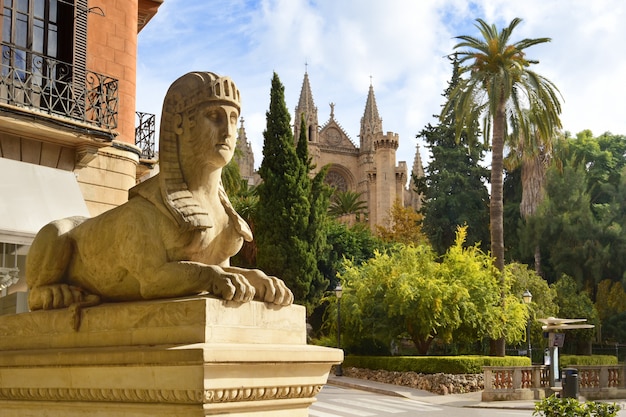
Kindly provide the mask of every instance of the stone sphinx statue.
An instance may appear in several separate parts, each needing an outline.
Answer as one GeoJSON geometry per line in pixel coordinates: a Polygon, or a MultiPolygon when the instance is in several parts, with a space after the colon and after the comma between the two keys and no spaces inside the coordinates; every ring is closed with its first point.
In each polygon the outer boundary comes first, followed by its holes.
{"type": "Polygon", "coordinates": [[[222,168],[232,159],[236,145],[237,125],[240,109],[240,93],[231,79],[208,72],[192,72],[181,77],[171,85],[164,100],[160,134],[160,173],[130,190],[128,202],[93,218],[75,217],[54,221],[41,229],[35,238],[27,258],[26,277],[29,290],[29,305],[32,310],[94,305],[99,303],[179,297],[207,293],[229,300],[245,302],[253,299],[279,305],[290,305],[294,297],[282,280],[259,271],[230,266],[230,258],[240,250],[244,240],[250,241],[253,237],[249,226],[234,210],[221,183],[222,168]]]}

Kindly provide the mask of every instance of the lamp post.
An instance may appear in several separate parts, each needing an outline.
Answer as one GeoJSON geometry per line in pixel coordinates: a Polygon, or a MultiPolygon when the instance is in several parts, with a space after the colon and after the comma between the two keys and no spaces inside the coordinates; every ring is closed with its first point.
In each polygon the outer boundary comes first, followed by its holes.
{"type": "MultiPolygon", "coordinates": [[[[340,300],[342,296],[342,288],[341,284],[337,284],[336,288],[334,290],[337,300],[337,348],[341,350],[341,330],[340,309],[340,300]]],[[[336,376],[343,376],[342,364],[341,363],[336,366],[335,371],[336,376]]]]}
{"type": "MultiPolygon", "coordinates": [[[[530,328],[531,324],[530,311],[527,326],[527,331],[528,353],[529,357],[531,360],[531,365],[532,363],[532,348],[530,336],[530,328]]],[[[529,306],[532,300],[532,293],[528,290],[527,290],[523,293],[522,297],[524,304],[528,305],[529,306]]]]}

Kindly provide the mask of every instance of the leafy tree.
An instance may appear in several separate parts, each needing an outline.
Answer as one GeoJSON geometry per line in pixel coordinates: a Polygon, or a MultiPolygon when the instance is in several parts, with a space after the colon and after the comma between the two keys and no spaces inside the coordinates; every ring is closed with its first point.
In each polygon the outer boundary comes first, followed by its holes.
{"type": "MultiPolygon", "coordinates": [[[[425,354],[435,337],[447,342],[457,340],[465,342],[490,337],[505,337],[512,343],[523,339],[528,310],[506,290],[507,308],[498,305],[501,295],[498,273],[493,264],[492,259],[476,247],[464,247],[465,229],[460,227],[455,243],[440,262],[435,254],[428,245],[397,245],[392,251],[376,252],[375,257],[358,266],[347,260],[339,276],[345,292],[341,303],[344,327],[349,345],[358,346],[364,338],[378,340],[388,346],[392,339],[403,334],[408,334],[421,354],[425,354]]],[[[333,327],[336,314],[336,305],[331,303],[327,322],[333,327]]]]}
{"type": "MultiPolygon", "coordinates": [[[[249,187],[246,192],[241,192],[231,197],[231,201],[235,209],[249,225],[254,235],[256,229],[254,220],[258,207],[259,198],[256,192],[256,187],[249,187]]],[[[233,263],[245,267],[251,268],[256,267],[257,245],[255,239],[250,242],[244,242],[241,251],[233,257],[233,263]]]]}
{"type": "Polygon", "coordinates": [[[573,278],[582,286],[586,276],[598,267],[598,261],[603,262],[602,250],[595,238],[598,234],[597,225],[591,211],[589,195],[585,192],[585,179],[582,170],[569,166],[565,166],[562,175],[552,168],[549,173],[549,177],[546,185],[547,197],[536,217],[528,222],[528,227],[535,229],[529,234],[542,237],[542,245],[549,257],[548,261],[550,268],[544,271],[549,282],[554,282],[559,275],[566,274],[573,278]]]}
{"type": "Polygon", "coordinates": [[[385,253],[376,253],[375,257],[359,266],[346,260],[345,270],[340,276],[344,291],[344,295],[341,302],[342,312],[350,338],[355,343],[364,338],[383,340],[387,346],[392,339],[401,334],[408,333],[421,354],[425,354],[434,337],[438,335],[445,340],[450,340],[452,330],[458,327],[460,322],[459,312],[455,307],[460,300],[468,297],[467,291],[458,284],[448,283],[436,272],[440,266],[435,260],[435,255],[428,245],[408,246],[401,245],[396,251],[385,253]]]}
{"type": "Polygon", "coordinates": [[[561,145],[563,171],[552,168],[548,171],[546,187],[546,199],[532,220],[528,221],[526,233],[541,238],[542,253],[547,254],[545,276],[551,283],[563,273],[573,278],[594,297],[596,285],[603,279],[622,280],[626,271],[626,261],[622,255],[626,249],[626,236],[623,232],[626,226],[626,180],[622,147],[626,145],[626,140],[623,136],[603,135],[601,140],[596,140],[584,131],[575,138],[569,139],[561,145]]]}
{"type": "Polygon", "coordinates": [[[621,343],[626,342],[626,295],[623,285],[619,282],[615,282],[609,279],[605,279],[599,283],[597,289],[595,307],[602,322],[602,341],[608,340],[621,343]]]}
{"type": "Polygon", "coordinates": [[[612,316],[626,311],[626,294],[623,285],[619,282],[615,282],[609,279],[605,279],[598,284],[597,288],[595,305],[598,312],[599,317],[602,321],[606,320],[612,316]]]}
{"type": "MultiPolygon", "coordinates": [[[[322,273],[330,282],[328,288],[334,289],[340,282],[337,276],[345,271],[344,260],[349,260],[354,265],[360,265],[374,257],[376,251],[383,251],[389,246],[376,237],[365,223],[360,223],[350,226],[335,220],[331,220],[328,227],[327,240],[329,248],[325,256],[318,261],[318,267],[322,273]]],[[[329,304],[334,303],[334,295],[317,306],[307,321],[311,324],[313,332],[318,332],[322,327],[324,315],[329,304]]],[[[332,317],[336,318],[336,309],[334,313],[332,317]]],[[[337,334],[333,331],[331,337],[337,334]]]]}
{"type": "Polygon", "coordinates": [[[282,278],[294,293],[295,301],[309,306],[317,304],[323,290],[328,283],[319,270],[317,264],[319,252],[324,245],[322,237],[314,236],[316,226],[323,230],[323,219],[318,217],[318,208],[324,204],[321,192],[317,195],[313,195],[313,185],[308,172],[310,165],[304,161],[305,157],[297,153],[290,124],[290,116],[285,103],[283,86],[277,74],[274,72],[270,97],[270,107],[266,114],[267,126],[264,135],[263,159],[259,172],[263,181],[258,187],[259,200],[255,220],[255,230],[258,250],[257,255],[257,266],[268,273],[282,278]]]}
{"type": "Polygon", "coordinates": [[[387,221],[388,227],[377,225],[376,228],[377,234],[383,241],[407,244],[416,244],[427,243],[427,239],[421,230],[421,224],[423,216],[415,211],[412,207],[404,207],[396,200],[390,211],[387,221]]]}
{"type": "MultiPolygon", "coordinates": [[[[448,112],[438,125],[434,126],[430,124],[417,135],[426,141],[432,157],[424,177],[414,179],[417,186],[417,192],[422,194],[424,201],[420,212],[424,215],[422,229],[438,254],[443,255],[454,243],[458,226],[467,225],[467,242],[472,245],[478,242],[483,250],[489,249],[489,195],[483,183],[488,177],[488,170],[478,165],[486,149],[485,145],[477,141],[468,142],[468,135],[463,132],[457,142],[455,135],[455,124],[454,109],[449,107],[448,112]]],[[[454,58],[452,78],[443,96],[447,98],[459,82],[459,69],[458,60],[454,58]]]]}
{"type": "Polygon", "coordinates": [[[609,341],[618,343],[622,343],[626,342],[626,312],[623,312],[612,316],[603,322],[602,333],[603,341],[609,341]]]}
{"type": "Polygon", "coordinates": [[[569,142],[569,152],[572,158],[572,163],[576,166],[584,165],[587,179],[587,190],[592,204],[604,204],[612,201],[616,190],[620,184],[623,170],[626,165],[626,136],[620,135],[613,135],[608,132],[594,139],[592,132],[587,129],[577,134],[576,139],[569,142]]]}
{"type": "Polygon", "coordinates": [[[521,203],[522,194],[521,171],[520,167],[515,169],[506,171],[503,187],[503,198],[504,218],[503,220],[506,245],[505,258],[507,262],[521,262],[531,265],[534,261],[532,256],[529,256],[529,250],[525,245],[525,238],[524,233],[526,232],[525,223],[521,217],[519,208],[521,203]]]}
{"type": "MultiPolygon", "coordinates": [[[[525,113],[528,118],[529,131],[527,136],[521,134],[517,137],[512,135],[508,138],[511,151],[505,160],[505,166],[510,169],[520,168],[522,191],[519,212],[522,219],[526,221],[537,212],[538,207],[545,197],[545,183],[548,169],[554,160],[553,144],[558,140],[556,136],[544,138],[538,128],[535,121],[537,116],[532,110],[525,113]]],[[[541,253],[539,241],[539,237],[535,237],[533,253],[535,271],[540,275],[542,274],[541,263],[541,253]]]]}
{"type": "Polygon", "coordinates": [[[326,278],[330,280],[329,288],[335,288],[339,282],[336,275],[344,271],[343,265],[344,259],[350,260],[353,265],[360,265],[365,262],[374,257],[376,252],[381,252],[390,246],[383,242],[373,234],[368,226],[363,223],[358,223],[352,226],[336,221],[330,221],[328,230],[327,241],[330,247],[328,254],[320,263],[320,269],[326,278]]]}
{"type": "Polygon", "coordinates": [[[556,301],[556,290],[550,287],[547,282],[533,270],[524,264],[516,263],[510,263],[505,266],[505,272],[509,277],[511,284],[511,294],[521,300],[523,294],[527,289],[532,295],[532,301],[528,307],[531,341],[531,346],[543,346],[544,342],[542,324],[536,320],[540,318],[555,317],[558,315],[558,307],[556,301]]]}
{"type": "Polygon", "coordinates": [[[499,278],[501,273],[495,268],[492,257],[481,250],[477,245],[465,247],[466,235],[466,227],[458,227],[455,243],[445,254],[442,261],[442,273],[448,276],[447,280],[457,282],[468,291],[469,298],[459,302],[457,307],[460,311],[461,322],[459,328],[453,332],[455,341],[470,343],[478,339],[489,338],[494,339],[503,338],[509,343],[514,343],[524,338],[528,312],[518,295],[512,292],[513,278],[512,274],[506,273],[504,279],[499,278]],[[503,304],[499,302],[502,297],[506,300],[503,304]]]}
{"type": "MultiPolygon", "coordinates": [[[[565,318],[576,318],[587,319],[587,323],[599,327],[600,321],[597,312],[587,292],[581,291],[575,280],[567,275],[563,275],[551,286],[556,291],[557,297],[557,304],[559,308],[559,316],[565,318]]],[[[593,329],[573,330],[569,331],[566,337],[570,341],[563,347],[568,348],[574,347],[577,354],[591,354],[591,343],[597,330],[593,329]]]]}
{"type": "MultiPolygon", "coordinates": [[[[227,194],[231,199],[241,193],[245,193],[248,187],[247,181],[243,179],[241,175],[239,166],[234,157],[230,162],[223,168],[221,176],[222,184],[224,187],[227,194]]],[[[238,149],[234,152],[240,152],[238,149]]]]}
{"type": "MultiPolygon", "coordinates": [[[[491,252],[495,259],[495,264],[499,271],[504,271],[503,206],[503,154],[505,137],[509,134],[529,136],[529,126],[523,112],[529,109],[536,115],[535,124],[542,137],[548,138],[553,136],[553,131],[561,126],[559,116],[561,109],[556,88],[552,82],[531,70],[530,65],[538,62],[526,58],[526,49],[537,44],[548,42],[550,38],[524,39],[509,45],[511,34],[522,19],[514,18],[508,26],[499,32],[495,25],[490,26],[481,19],[477,19],[477,26],[483,38],[479,39],[471,36],[459,36],[460,42],[454,48],[467,48],[459,52],[461,65],[469,61],[469,65],[460,67],[460,75],[468,74],[468,78],[461,78],[457,87],[452,90],[448,101],[442,112],[442,118],[446,115],[451,107],[455,110],[456,138],[460,137],[466,126],[472,126],[480,114],[485,115],[486,125],[485,131],[489,132],[493,126],[491,145],[492,154],[490,214],[491,252]]],[[[493,353],[504,357],[504,340],[500,339],[493,347],[493,353]]],[[[467,135],[473,135],[474,130],[468,128],[467,135]]]]}

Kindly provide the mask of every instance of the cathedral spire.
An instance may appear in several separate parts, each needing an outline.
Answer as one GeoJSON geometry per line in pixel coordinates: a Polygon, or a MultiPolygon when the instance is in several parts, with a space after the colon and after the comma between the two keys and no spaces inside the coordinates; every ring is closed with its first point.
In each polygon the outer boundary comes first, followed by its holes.
{"type": "Polygon", "coordinates": [[[297,110],[296,115],[298,116],[303,113],[309,113],[315,110],[315,106],[308,76],[308,72],[305,72],[304,79],[302,85],[299,101],[296,110],[297,110]]]}
{"type": "Polygon", "coordinates": [[[370,78],[370,85],[367,99],[364,114],[361,120],[361,128],[360,132],[361,148],[365,150],[371,148],[371,136],[383,132],[382,125],[382,119],[380,118],[375,98],[373,86],[370,78]]]}
{"type": "Polygon", "coordinates": [[[308,70],[305,70],[304,79],[302,85],[299,101],[295,109],[294,120],[294,138],[297,142],[300,134],[300,121],[303,114],[307,128],[307,137],[309,142],[317,142],[318,120],[317,109],[315,106],[312,93],[308,75],[308,70]]]}

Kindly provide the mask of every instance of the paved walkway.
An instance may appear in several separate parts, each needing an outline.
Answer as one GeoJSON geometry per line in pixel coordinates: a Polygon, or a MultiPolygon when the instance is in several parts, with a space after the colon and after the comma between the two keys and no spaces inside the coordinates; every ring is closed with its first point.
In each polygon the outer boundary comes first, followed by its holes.
{"type": "MultiPolygon", "coordinates": [[[[534,410],[534,401],[499,401],[485,402],[481,401],[481,392],[475,392],[464,394],[458,394],[440,395],[425,391],[397,385],[381,383],[367,380],[342,376],[340,377],[331,374],[328,379],[328,384],[373,392],[386,395],[397,396],[414,399],[432,404],[456,407],[488,408],[495,409],[523,409],[534,410]]],[[[617,400],[609,400],[618,404],[624,409],[626,409],[626,400],[617,400]]]]}

